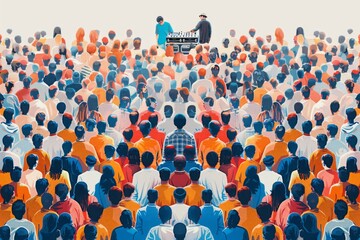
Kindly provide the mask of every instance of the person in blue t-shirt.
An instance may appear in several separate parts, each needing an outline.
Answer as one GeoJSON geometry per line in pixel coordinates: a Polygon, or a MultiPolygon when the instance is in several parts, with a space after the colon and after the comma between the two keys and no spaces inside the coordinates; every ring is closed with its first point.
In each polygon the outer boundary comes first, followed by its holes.
{"type": "Polygon", "coordinates": [[[156,31],[155,31],[158,47],[159,47],[165,50],[165,47],[166,37],[169,33],[173,33],[173,30],[170,24],[170,23],[164,21],[163,17],[162,16],[158,16],[156,20],[158,24],[156,26],[156,31]]]}

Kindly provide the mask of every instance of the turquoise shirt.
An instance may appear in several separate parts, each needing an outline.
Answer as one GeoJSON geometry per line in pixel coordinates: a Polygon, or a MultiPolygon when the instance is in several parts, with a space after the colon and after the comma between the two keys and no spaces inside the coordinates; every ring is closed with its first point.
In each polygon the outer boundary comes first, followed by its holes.
{"type": "Polygon", "coordinates": [[[159,23],[156,25],[156,29],[155,34],[159,35],[158,36],[158,44],[164,44],[166,41],[166,37],[168,34],[173,32],[173,30],[171,26],[168,22],[164,22],[161,26],[159,23]]]}

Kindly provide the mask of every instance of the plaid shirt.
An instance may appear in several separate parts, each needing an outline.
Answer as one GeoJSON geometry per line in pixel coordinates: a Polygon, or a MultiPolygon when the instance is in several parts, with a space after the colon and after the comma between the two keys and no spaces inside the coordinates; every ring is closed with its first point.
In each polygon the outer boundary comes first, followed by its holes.
{"type": "Polygon", "coordinates": [[[186,145],[191,145],[196,149],[195,139],[193,135],[183,129],[177,129],[166,136],[164,144],[164,148],[169,145],[174,145],[176,149],[176,153],[179,154],[183,154],[183,151],[186,145]]]}

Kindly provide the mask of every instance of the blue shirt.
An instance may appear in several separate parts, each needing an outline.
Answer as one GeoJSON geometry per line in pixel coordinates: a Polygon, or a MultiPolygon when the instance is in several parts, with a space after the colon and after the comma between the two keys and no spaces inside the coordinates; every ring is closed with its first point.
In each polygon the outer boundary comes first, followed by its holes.
{"type": "Polygon", "coordinates": [[[136,220],[136,225],[135,227],[138,232],[135,237],[135,239],[145,239],[149,232],[152,227],[157,226],[161,224],[158,214],[159,207],[154,204],[149,204],[144,207],[140,208],[137,213],[136,220]]]}
{"type": "Polygon", "coordinates": [[[111,240],[134,240],[134,236],[136,235],[137,231],[136,229],[132,227],[133,228],[124,228],[122,225],[121,227],[115,228],[112,233],[111,236],[111,240]]]}
{"type": "Polygon", "coordinates": [[[164,168],[165,168],[165,167],[170,169],[171,173],[175,171],[174,162],[170,160],[165,160],[163,161],[159,164],[159,165],[157,169],[159,171],[164,168]]]}
{"type": "Polygon", "coordinates": [[[232,228],[225,228],[223,231],[226,240],[235,240],[237,239],[248,240],[249,238],[247,230],[242,227],[236,226],[238,227],[232,228]]]}
{"type": "Polygon", "coordinates": [[[184,170],[189,173],[190,169],[193,168],[197,168],[201,171],[203,170],[201,165],[198,161],[192,160],[188,161],[190,160],[188,160],[187,159],[185,168],[184,170]]]}
{"type": "Polygon", "coordinates": [[[224,233],[223,235],[224,225],[224,220],[222,210],[210,204],[206,204],[201,207],[201,217],[199,221],[199,224],[208,228],[209,228],[215,240],[220,240],[224,239],[224,233]]]}
{"type": "Polygon", "coordinates": [[[159,35],[158,36],[158,44],[164,44],[166,41],[166,37],[168,34],[173,32],[173,30],[171,26],[168,22],[164,22],[161,26],[159,23],[156,25],[156,29],[155,34],[159,35]]]}

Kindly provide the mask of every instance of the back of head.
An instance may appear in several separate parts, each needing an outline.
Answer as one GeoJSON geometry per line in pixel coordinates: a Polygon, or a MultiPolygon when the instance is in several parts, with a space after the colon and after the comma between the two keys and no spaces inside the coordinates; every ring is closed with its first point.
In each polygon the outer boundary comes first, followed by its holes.
{"type": "Polygon", "coordinates": [[[182,203],[185,199],[186,195],[186,191],[182,188],[176,188],[174,191],[173,196],[174,194],[174,198],[177,203],[182,203]]]}
{"type": "Polygon", "coordinates": [[[141,156],[141,161],[146,168],[149,167],[150,167],[154,160],[154,156],[153,153],[152,153],[148,151],[144,152],[141,156]]]}
{"type": "Polygon", "coordinates": [[[155,203],[157,201],[158,197],[158,191],[153,189],[149,189],[147,193],[147,196],[149,203],[155,203]]]}
{"type": "Polygon", "coordinates": [[[186,124],[186,119],[184,115],[182,114],[176,114],[174,118],[174,124],[177,128],[178,129],[182,129],[186,124]]]}
{"type": "Polygon", "coordinates": [[[174,226],[173,230],[174,236],[176,240],[181,240],[185,239],[186,233],[187,232],[186,225],[182,223],[176,223],[174,226]]]}
{"type": "Polygon", "coordinates": [[[14,237],[14,240],[28,240],[29,238],[29,232],[26,228],[22,227],[20,227],[16,229],[14,237]]]}
{"type": "Polygon", "coordinates": [[[294,184],[291,189],[291,193],[292,195],[295,200],[295,201],[299,201],[302,195],[304,195],[305,191],[304,185],[300,183],[296,183],[298,184],[294,184]]]}
{"type": "Polygon", "coordinates": [[[210,203],[213,197],[213,194],[211,189],[206,189],[202,191],[202,200],[206,203],[210,203]]]}

